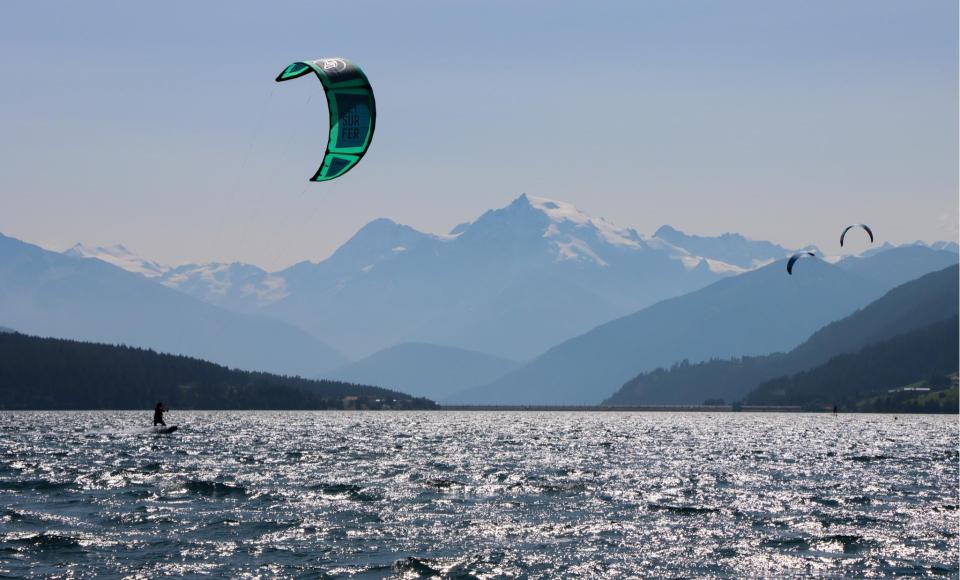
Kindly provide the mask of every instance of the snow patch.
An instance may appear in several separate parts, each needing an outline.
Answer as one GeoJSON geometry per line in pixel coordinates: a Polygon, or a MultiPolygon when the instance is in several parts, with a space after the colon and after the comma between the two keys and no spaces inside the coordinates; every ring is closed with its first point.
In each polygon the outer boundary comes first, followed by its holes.
{"type": "Polygon", "coordinates": [[[679,256],[678,258],[683,265],[686,270],[690,271],[694,269],[700,265],[702,258],[693,256],[685,255],[687,256],[679,256]]]}
{"type": "Polygon", "coordinates": [[[286,286],[286,280],[281,277],[269,275],[258,284],[251,282],[245,283],[241,288],[241,293],[246,296],[252,296],[263,302],[272,302],[283,299],[289,295],[286,286]]]}
{"type": "Polygon", "coordinates": [[[557,242],[559,253],[557,261],[566,260],[580,260],[585,258],[596,263],[602,267],[608,266],[608,263],[598,256],[590,247],[587,243],[576,238],[572,238],[566,242],[557,242]]]}
{"type": "Polygon", "coordinates": [[[62,253],[73,257],[97,259],[127,271],[139,274],[149,278],[155,278],[163,276],[170,268],[153,261],[147,260],[130,251],[121,244],[105,247],[101,246],[93,247],[78,243],[62,253]]]}
{"type": "Polygon", "coordinates": [[[741,267],[717,260],[708,258],[704,258],[711,272],[729,274],[739,274],[747,271],[746,269],[741,267]]]}
{"type": "MultiPolygon", "coordinates": [[[[640,244],[636,237],[636,233],[631,230],[620,228],[602,218],[592,218],[569,203],[533,196],[527,196],[530,206],[544,213],[553,223],[559,225],[565,223],[573,224],[577,229],[584,228],[593,228],[605,242],[612,245],[638,248],[640,244]]],[[[548,226],[548,233],[552,230],[548,226]]],[[[552,231],[560,231],[557,228],[552,231]]]]}

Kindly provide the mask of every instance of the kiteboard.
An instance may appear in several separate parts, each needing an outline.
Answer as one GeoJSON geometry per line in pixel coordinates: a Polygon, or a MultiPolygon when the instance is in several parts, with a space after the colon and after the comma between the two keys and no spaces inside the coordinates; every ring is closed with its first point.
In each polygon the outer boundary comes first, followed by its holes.
{"type": "Polygon", "coordinates": [[[175,426],[157,426],[153,428],[153,432],[157,434],[169,434],[178,430],[178,426],[174,425],[175,426]]]}

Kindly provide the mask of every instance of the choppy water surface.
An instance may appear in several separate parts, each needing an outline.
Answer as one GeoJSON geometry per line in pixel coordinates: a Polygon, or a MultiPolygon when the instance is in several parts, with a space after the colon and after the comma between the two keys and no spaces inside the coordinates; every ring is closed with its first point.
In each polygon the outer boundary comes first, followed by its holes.
{"type": "Polygon", "coordinates": [[[634,413],[339,413],[170,413],[183,430],[172,436],[155,436],[142,427],[151,413],[0,413],[0,575],[246,575],[471,576],[751,576],[802,573],[835,575],[958,574],[958,426],[956,417],[634,413]]]}

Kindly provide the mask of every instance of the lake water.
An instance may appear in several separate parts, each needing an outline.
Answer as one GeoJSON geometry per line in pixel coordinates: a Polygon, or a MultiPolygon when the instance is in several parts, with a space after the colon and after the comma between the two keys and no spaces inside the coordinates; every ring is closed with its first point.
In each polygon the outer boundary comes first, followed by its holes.
{"type": "Polygon", "coordinates": [[[410,412],[171,412],[168,419],[182,427],[174,436],[149,433],[150,411],[128,412],[0,412],[0,575],[110,575],[319,576],[584,577],[818,574],[847,576],[913,574],[958,575],[958,422],[955,416],[645,413],[410,412]]]}

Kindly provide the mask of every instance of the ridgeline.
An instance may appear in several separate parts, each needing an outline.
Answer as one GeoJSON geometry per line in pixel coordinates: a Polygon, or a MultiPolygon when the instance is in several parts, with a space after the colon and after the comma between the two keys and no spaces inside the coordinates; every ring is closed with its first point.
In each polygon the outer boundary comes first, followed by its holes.
{"type": "Polygon", "coordinates": [[[150,409],[158,400],[175,409],[284,410],[366,409],[432,409],[437,407],[432,401],[381,388],[333,381],[308,379],[237,370],[194,358],[159,353],[145,349],[30,336],[17,333],[0,333],[0,409],[59,409],[63,410],[100,409],[150,409]]]}
{"type": "MultiPolygon", "coordinates": [[[[788,352],[759,356],[747,356],[729,359],[712,359],[696,363],[681,361],[668,368],[662,368],[641,374],[629,381],[603,404],[610,405],[696,404],[706,400],[734,402],[746,397],[745,404],[760,403],[749,393],[768,381],[814,369],[841,355],[854,354],[869,346],[891,340],[946,320],[955,321],[951,332],[949,324],[937,328],[945,332],[944,339],[956,342],[959,288],[958,281],[958,265],[925,275],[896,287],[874,302],[846,317],[826,325],[797,347],[788,352]]],[[[763,396],[763,404],[805,405],[813,403],[802,396],[796,399],[784,395],[772,398],[763,396]]],[[[917,369],[918,375],[899,384],[882,384],[890,388],[928,378],[923,369],[917,369]]],[[[921,332],[897,343],[907,348],[910,340],[919,340],[924,336],[921,332]]],[[[951,372],[956,369],[944,368],[941,372],[951,372]]],[[[821,404],[833,405],[829,399],[821,404]]],[[[956,362],[956,349],[952,356],[956,362]]]]}
{"type": "Polygon", "coordinates": [[[753,405],[799,405],[809,408],[822,408],[837,405],[841,410],[884,412],[958,413],[958,402],[955,378],[958,367],[958,317],[954,317],[867,347],[856,353],[841,355],[820,366],[791,376],[767,381],[748,394],[744,402],[753,405]]]}

